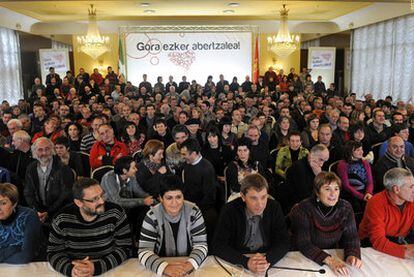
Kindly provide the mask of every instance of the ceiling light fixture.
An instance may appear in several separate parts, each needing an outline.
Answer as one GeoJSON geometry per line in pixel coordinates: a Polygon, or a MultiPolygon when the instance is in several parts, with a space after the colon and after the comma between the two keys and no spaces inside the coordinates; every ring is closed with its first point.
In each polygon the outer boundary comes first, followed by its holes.
{"type": "Polygon", "coordinates": [[[139,5],[142,7],[149,7],[150,5],[150,3],[144,2],[139,5]]]}
{"type": "Polygon", "coordinates": [[[281,58],[286,57],[293,53],[299,46],[300,39],[299,35],[290,35],[288,27],[288,14],[289,10],[285,9],[285,3],[280,11],[280,24],[277,36],[270,36],[267,38],[268,42],[268,46],[267,48],[281,58]]]}
{"type": "Polygon", "coordinates": [[[235,11],[230,9],[228,10],[223,10],[223,13],[226,14],[234,14],[235,12],[235,11]]]}
{"type": "Polygon", "coordinates": [[[229,5],[227,6],[232,7],[238,7],[240,4],[236,2],[232,2],[227,4],[229,5]]]}
{"type": "Polygon", "coordinates": [[[148,10],[144,10],[144,13],[147,14],[154,14],[155,12],[155,10],[149,9],[148,10]]]}
{"type": "Polygon", "coordinates": [[[103,54],[110,51],[110,43],[109,45],[110,40],[108,36],[101,36],[97,25],[96,16],[96,8],[95,10],[92,4],[88,10],[88,17],[89,21],[88,24],[88,28],[86,36],[77,36],[77,41],[79,45],[78,48],[78,52],[83,52],[88,55],[94,59],[96,59],[103,54]]]}

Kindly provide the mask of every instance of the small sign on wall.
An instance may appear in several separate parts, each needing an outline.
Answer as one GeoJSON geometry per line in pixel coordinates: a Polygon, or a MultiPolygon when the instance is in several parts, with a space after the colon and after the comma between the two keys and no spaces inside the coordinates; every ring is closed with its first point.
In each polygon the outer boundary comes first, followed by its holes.
{"type": "Polygon", "coordinates": [[[41,70],[42,80],[44,84],[46,80],[46,77],[49,73],[49,67],[55,67],[55,73],[59,74],[62,79],[65,76],[67,71],[70,70],[69,54],[67,49],[39,49],[39,55],[41,70]]]}

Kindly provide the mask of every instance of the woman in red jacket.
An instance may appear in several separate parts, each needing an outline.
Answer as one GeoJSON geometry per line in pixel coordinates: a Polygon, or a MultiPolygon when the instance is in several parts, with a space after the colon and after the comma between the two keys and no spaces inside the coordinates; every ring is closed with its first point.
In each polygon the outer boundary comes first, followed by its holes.
{"type": "Polygon", "coordinates": [[[62,130],[57,130],[59,125],[55,117],[49,117],[45,122],[43,128],[42,126],[42,131],[35,133],[32,139],[32,145],[38,138],[42,137],[46,137],[51,139],[54,144],[56,140],[56,139],[61,136],[62,136],[62,130]]]}

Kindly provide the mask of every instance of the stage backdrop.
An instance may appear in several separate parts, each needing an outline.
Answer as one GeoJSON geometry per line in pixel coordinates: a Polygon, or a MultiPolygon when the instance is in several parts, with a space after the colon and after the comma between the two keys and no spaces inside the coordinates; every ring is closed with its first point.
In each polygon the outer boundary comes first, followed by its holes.
{"type": "Polygon", "coordinates": [[[177,84],[180,82],[183,75],[187,76],[187,81],[196,80],[200,84],[204,85],[209,75],[213,75],[213,81],[217,82],[220,74],[223,74],[226,80],[230,82],[234,76],[238,77],[239,83],[243,82],[246,75],[251,75],[252,65],[252,34],[249,32],[208,32],[198,33],[192,32],[180,33],[130,33],[125,36],[126,62],[126,67],[127,79],[134,84],[139,84],[142,80],[142,75],[146,73],[150,82],[155,83],[158,76],[162,76],[164,83],[168,82],[168,76],[172,75],[177,84]]]}

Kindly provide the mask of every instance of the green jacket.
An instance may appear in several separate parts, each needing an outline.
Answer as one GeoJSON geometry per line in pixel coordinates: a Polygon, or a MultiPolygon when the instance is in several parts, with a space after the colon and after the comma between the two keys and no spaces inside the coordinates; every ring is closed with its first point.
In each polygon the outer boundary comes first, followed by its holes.
{"type": "MultiPolygon", "coordinates": [[[[286,171],[292,164],[291,154],[290,153],[289,146],[285,146],[281,148],[280,149],[277,155],[275,167],[275,173],[285,178],[286,171]]],[[[307,156],[309,152],[305,147],[301,146],[300,149],[298,159],[299,160],[307,156]]]]}

